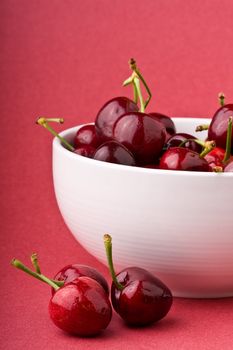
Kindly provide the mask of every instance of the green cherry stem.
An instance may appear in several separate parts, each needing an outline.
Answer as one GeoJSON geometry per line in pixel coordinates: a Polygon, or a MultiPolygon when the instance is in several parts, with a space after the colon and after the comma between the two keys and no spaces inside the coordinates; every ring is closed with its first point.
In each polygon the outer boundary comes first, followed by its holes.
{"type": "Polygon", "coordinates": [[[179,147],[182,147],[185,143],[190,142],[194,142],[199,145],[202,146],[203,149],[201,153],[200,152],[200,157],[202,158],[209,153],[212,149],[216,147],[216,145],[215,141],[204,141],[197,139],[186,139],[180,143],[179,147]]]}
{"type": "Polygon", "coordinates": [[[137,67],[135,59],[131,58],[129,62],[130,67],[133,71],[134,72],[135,72],[138,77],[142,82],[148,94],[148,97],[146,101],[145,100],[144,109],[145,109],[149,103],[152,97],[151,91],[150,90],[144,78],[141,73],[137,67]]]}
{"type": "Polygon", "coordinates": [[[227,134],[226,141],[226,149],[223,161],[223,164],[226,164],[231,156],[231,151],[232,135],[232,121],[233,117],[231,116],[230,115],[228,122],[227,134]]]}
{"type": "Polygon", "coordinates": [[[60,287],[53,281],[47,277],[42,274],[40,274],[31,270],[22,263],[22,262],[17,259],[13,259],[11,262],[12,266],[13,266],[30,275],[45,283],[46,283],[56,290],[58,290],[60,287]]]}
{"type": "Polygon", "coordinates": [[[34,265],[35,271],[39,274],[41,274],[41,272],[38,262],[38,258],[37,253],[33,253],[31,256],[31,260],[33,267],[34,265]]]}
{"type": "Polygon", "coordinates": [[[58,137],[64,146],[72,152],[76,151],[75,150],[75,148],[62,137],[47,123],[50,122],[55,122],[62,123],[65,121],[61,118],[49,118],[39,117],[36,122],[37,124],[42,126],[50,132],[53,136],[58,137]]]}
{"type": "Polygon", "coordinates": [[[138,77],[136,76],[135,75],[133,82],[134,88],[136,92],[137,97],[138,96],[140,103],[140,112],[144,113],[145,111],[145,104],[142,94],[140,86],[140,81],[138,77]]]}
{"type": "Polygon", "coordinates": [[[203,130],[208,130],[209,126],[208,124],[201,124],[203,125],[198,125],[195,130],[196,132],[205,131],[203,130]]]}
{"type": "Polygon", "coordinates": [[[104,242],[106,253],[108,264],[109,270],[113,281],[117,289],[122,290],[124,289],[123,285],[119,283],[116,277],[116,275],[113,264],[112,255],[112,239],[110,235],[109,234],[105,234],[103,240],[104,238],[104,242]]]}
{"type": "Polygon", "coordinates": [[[225,104],[225,96],[223,92],[221,92],[218,94],[218,98],[220,106],[223,107],[225,104]]]}

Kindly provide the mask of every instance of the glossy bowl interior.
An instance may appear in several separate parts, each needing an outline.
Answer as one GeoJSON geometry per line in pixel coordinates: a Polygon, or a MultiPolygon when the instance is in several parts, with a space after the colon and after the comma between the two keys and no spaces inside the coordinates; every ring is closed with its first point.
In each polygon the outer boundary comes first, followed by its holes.
{"type": "MultiPolygon", "coordinates": [[[[53,140],[53,172],[55,193],[61,213],[69,229],[79,242],[92,254],[101,261],[106,264],[105,252],[103,242],[103,233],[109,233],[113,238],[113,254],[116,270],[130,266],[138,266],[146,268],[166,283],[175,296],[186,297],[222,297],[233,296],[233,173],[212,173],[159,170],[125,166],[97,161],[74,154],[63,147],[58,139],[53,140]]],[[[178,132],[185,132],[193,134],[196,126],[202,123],[208,123],[209,119],[183,118],[174,118],[178,132]]],[[[78,127],[63,131],[61,135],[71,141],[78,127]]],[[[205,132],[197,136],[206,137],[205,132]]]]}

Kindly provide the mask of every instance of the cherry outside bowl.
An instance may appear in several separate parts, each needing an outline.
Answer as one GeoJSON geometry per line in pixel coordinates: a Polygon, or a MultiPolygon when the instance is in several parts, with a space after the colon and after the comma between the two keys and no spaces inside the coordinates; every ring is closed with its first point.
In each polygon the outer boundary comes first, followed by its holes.
{"type": "MultiPolygon", "coordinates": [[[[233,296],[233,173],[215,173],[175,171],[133,167],[103,162],[83,157],[66,150],[57,138],[53,140],[53,173],[56,198],[62,215],[69,229],[79,242],[92,254],[106,265],[106,259],[103,241],[103,234],[110,233],[113,239],[113,257],[117,271],[130,266],[138,266],[146,269],[153,273],[165,283],[172,291],[174,296],[200,298],[208,298],[233,296]]],[[[206,132],[195,134],[194,130],[197,125],[210,123],[209,119],[185,118],[173,118],[178,132],[192,133],[199,137],[206,138],[206,132]]],[[[68,141],[72,140],[78,127],[74,127],[61,133],[68,141]]]]}

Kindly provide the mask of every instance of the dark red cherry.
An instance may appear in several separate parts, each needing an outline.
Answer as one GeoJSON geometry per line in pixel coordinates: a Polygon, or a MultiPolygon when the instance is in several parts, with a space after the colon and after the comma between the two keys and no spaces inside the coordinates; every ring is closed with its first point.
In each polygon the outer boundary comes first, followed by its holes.
{"type": "Polygon", "coordinates": [[[138,267],[129,267],[118,273],[116,277],[119,283],[124,287],[120,291],[113,282],[112,284],[111,291],[111,296],[112,304],[115,310],[123,319],[127,324],[137,326],[144,326],[160,320],[167,314],[171,307],[173,299],[172,294],[168,287],[164,283],[147,271],[138,267]]]}
{"type": "Polygon", "coordinates": [[[162,123],[159,122],[152,117],[144,113],[136,112],[125,114],[118,119],[115,124],[113,131],[114,139],[122,144],[130,150],[135,157],[137,164],[147,164],[156,162],[157,159],[161,153],[165,142],[166,132],[165,128],[162,123]]]}
{"type": "Polygon", "coordinates": [[[112,304],[115,310],[123,319],[127,324],[135,326],[143,326],[148,325],[161,319],[166,316],[171,307],[173,299],[171,292],[165,284],[146,270],[138,267],[130,267],[125,269],[116,275],[114,270],[112,258],[112,240],[110,235],[106,234],[104,236],[104,241],[109,268],[113,281],[111,289],[111,296],[112,304]]]}
{"type": "Polygon", "coordinates": [[[74,146],[75,148],[79,148],[87,145],[92,147],[96,149],[100,144],[101,143],[100,140],[96,134],[95,125],[91,124],[89,124],[81,127],[77,132],[74,139],[74,146]]]}
{"type": "Polygon", "coordinates": [[[97,149],[89,145],[84,145],[82,146],[81,146],[75,149],[74,152],[75,153],[82,156],[90,158],[93,158],[93,156],[96,150],[97,149]]]}
{"type": "Polygon", "coordinates": [[[110,303],[107,294],[99,283],[93,279],[88,277],[80,277],[72,282],[71,282],[58,289],[50,299],[49,308],[49,313],[52,320],[57,327],[68,333],[81,336],[92,336],[96,335],[106,328],[111,321],[112,311],[110,303]]]}
{"type": "Polygon", "coordinates": [[[226,166],[225,165],[224,172],[233,172],[233,160],[232,160],[230,161],[229,162],[226,166]]]}
{"type": "MultiPolygon", "coordinates": [[[[233,116],[233,104],[226,104],[217,110],[212,119],[210,125],[208,129],[208,139],[211,140],[215,140],[217,146],[221,148],[225,149],[226,145],[227,130],[228,126],[229,117],[233,116]]],[[[231,148],[231,152],[233,155],[233,144],[232,142],[231,148]]],[[[232,139],[233,137],[233,128],[232,130],[232,139]]]]}
{"type": "Polygon", "coordinates": [[[125,147],[121,144],[115,141],[108,141],[99,147],[96,151],[93,156],[93,159],[102,161],[107,162],[125,165],[133,166],[137,165],[136,164],[134,157],[130,151],[125,147]]]}
{"type": "Polygon", "coordinates": [[[176,133],[176,128],[174,123],[173,120],[169,117],[160,113],[156,113],[152,112],[154,113],[149,113],[147,114],[151,116],[155,119],[159,121],[165,126],[166,130],[169,135],[172,135],[176,133]]]}
{"type": "MultiPolygon", "coordinates": [[[[54,280],[59,281],[63,281],[64,285],[69,283],[75,280],[77,280],[77,278],[85,276],[93,279],[97,281],[104,289],[108,296],[109,292],[109,289],[108,284],[105,278],[94,268],[86,265],[76,264],[70,264],[61,269],[54,277],[54,280]]],[[[54,289],[52,289],[52,290],[54,294],[54,289]]]]}
{"type": "MultiPolygon", "coordinates": [[[[184,133],[174,133],[166,142],[164,148],[167,149],[168,149],[172,147],[179,147],[183,141],[184,142],[186,140],[193,139],[191,140],[196,139],[197,141],[197,138],[190,134],[184,133]]],[[[198,153],[200,153],[202,150],[202,146],[198,144],[194,141],[188,141],[183,144],[182,147],[190,149],[198,153]]]]}
{"type": "Polygon", "coordinates": [[[160,169],[175,170],[198,171],[202,171],[206,172],[210,171],[210,169],[207,161],[203,158],[201,158],[199,154],[193,151],[186,148],[180,147],[172,147],[174,148],[170,148],[166,151],[165,151],[160,160],[160,169]]]}
{"type": "MultiPolygon", "coordinates": [[[[33,253],[31,257],[31,261],[35,270],[30,269],[18,260],[14,258],[11,262],[13,266],[42,281],[52,287],[54,291],[49,303],[49,313],[52,320],[56,326],[68,333],[83,336],[92,336],[96,335],[108,326],[112,316],[112,310],[108,295],[100,283],[92,278],[84,276],[79,276],[70,282],[60,286],[61,282],[52,280],[42,274],[38,263],[37,254],[33,253]]],[[[72,269],[67,276],[66,272],[61,272],[61,275],[71,279],[76,273],[76,271],[72,269]]],[[[83,271],[90,272],[90,270],[83,267],[83,271]]],[[[92,271],[95,278],[97,273],[92,271]]]]}
{"type": "Polygon", "coordinates": [[[113,140],[113,126],[116,120],[122,115],[129,112],[134,112],[139,110],[138,105],[127,97],[116,97],[105,103],[98,113],[95,120],[95,124],[96,132],[102,143],[109,140],[113,140]]]}

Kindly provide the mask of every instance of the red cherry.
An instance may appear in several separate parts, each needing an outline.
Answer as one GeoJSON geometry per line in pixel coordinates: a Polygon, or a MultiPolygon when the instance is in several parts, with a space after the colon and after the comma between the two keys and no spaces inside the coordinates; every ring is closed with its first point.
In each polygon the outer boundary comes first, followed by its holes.
{"type": "MultiPolygon", "coordinates": [[[[46,283],[52,287],[55,291],[50,300],[49,309],[50,317],[56,326],[69,333],[81,336],[93,336],[97,334],[107,327],[112,317],[112,309],[106,291],[99,282],[92,278],[84,276],[80,276],[67,284],[67,279],[62,286],[60,286],[62,282],[52,280],[41,273],[36,254],[32,254],[31,259],[35,271],[31,270],[18,260],[13,258],[12,263],[13,266],[46,283]]],[[[72,279],[78,271],[74,269],[66,269],[66,271],[61,271],[60,276],[66,277],[72,279]]],[[[80,272],[83,268],[83,272],[90,273],[94,278],[99,277],[98,272],[88,267],[84,266],[80,268],[80,272]]]]}
{"type": "Polygon", "coordinates": [[[115,141],[108,141],[99,147],[96,151],[93,156],[93,159],[102,161],[107,162],[125,165],[133,166],[137,165],[136,164],[134,157],[128,149],[121,144],[115,141]]]}
{"type": "Polygon", "coordinates": [[[217,147],[216,147],[211,151],[204,157],[208,163],[211,169],[214,169],[216,167],[222,167],[223,165],[223,161],[225,154],[225,150],[221,148],[217,147]]]}
{"type": "Polygon", "coordinates": [[[105,291],[99,283],[93,279],[88,277],[79,277],[78,279],[73,281],[58,289],[51,298],[49,305],[49,310],[50,316],[55,325],[66,332],[81,336],[92,336],[96,335],[107,327],[111,320],[112,314],[111,306],[105,291]]]}
{"type": "Polygon", "coordinates": [[[201,158],[199,154],[193,151],[186,148],[180,147],[174,147],[169,149],[162,155],[162,156],[160,160],[160,169],[175,170],[198,171],[203,171],[207,172],[210,171],[208,163],[204,158],[201,158]]]}
{"type": "Polygon", "coordinates": [[[74,147],[77,148],[88,145],[89,146],[93,147],[95,149],[100,145],[100,141],[97,135],[96,134],[95,125],[91,124],[89,125],[85,125],[80,128],[77,132],[74,139],[74,147]]]}
{"type": "MultiPolygon", "coordinates": [[[[108,284],[104,277],[94,268],[89,266],[78,264],[69,264],[61,269],[54,277],[54,280],[59,281],[63,281],[65,285],[76,280],[80,277],[88,277],[93,279],[97,281],[103,288],[107,294],[108,296],[109,292],[109,289],[108,284]]],[[[53,294],[54,293],[54,289],[52,289],[53,294]]]]}
{"type": "Polygon", "coordinates": [[[155,162],[161,153],[164,145],[166,134],[165,127],[159,122],[152,117],[144,113],[135,112],[125,114],[118,119],[115,124],[113,131],[114,139],[122,144],[130,150],[135,157],[137,163],[142,165],[151,163],[155,162]]]}
{"type": "Polygon", "coordinates": [[[77,148],[73,151],[74,153],[85,157],[92,158],[93,158],[93,156],[96,150],[97,149],[89,145],[85,145],[77,148]]]}
{"type": "Polygon", "coordinates": [[[114,270],[112,258],[112,240],[110,235],[106,234],[104,237],[104,241],[109,268],[113,281],[111,289],[111,296],[112,304],[115,310],[123,319],[127,324],[137,326],[144,326],[160,320],[161,319],[166,316],[171,307],[173,299],[169,288],[162,282],[146,270],[138,267],[130,267],[125,269],[116,275],[114,270]]]}
{"type": "Polygon", "coordinates": [[[224,171],[225,172],[233,172],[233,160],[232,160],[225,166],[224,171]]]}
{"type": "Polygon", "coordinates": [[[95,124],[96,132],[102,143],[103,142],[108,141],[113,139],[113,126],[116,120],[122,115],[128,112],[133,112],[138,111],[138,107],[136,103],[126,97],[116,97],[105,103],[98,113],[96,117],[95,124]]]}
{"type": "Polygon", "coordinates": [[[113,282],[111,289],[111,296],[112,304],[115,310],[124,320],[128,325],[142,326],[147,325],[160,320],[167,314],[171,307],[173,299],[172,294],[168,287],[163,282],[144,269],[136,267],[130,267],[123,270],[116,275],[118,282],[124,287],[120,291],[113,282]]]}
{"type": "MultiPolygon", "coordinates": [[[[212,119],[208,129],[208,139],[215,140],[217,146],[221,148],[225,149],[226,145],[227,132],[229,117],[233,116],[233,104],[226,104],[217,110],[212,119]]],[[[233,144],[232,142],[231,148],[231,152],[233,155],[233,144]]],[[[233,139],[233,128],[231,134],[233,139]]]]}
{"type": "MultiPolygon", "coordinates": [[[[166,142],[164,148],[167,149],[171,148],[172,147],[179,147],[183,141],[184,142],[186,140],[193,139],[197,140],[197,138],[190,134],[184,133],[174,133],[166,142]]],[[[200,153],[202,150],[202,146],[198,144],[194,141],[188,141],[183,144],[182,147],[190,149],[198,153],[200,153]]]]}
{"type": "Polygon", "coordinates": [[[159,121],[165,126],[166,130],[169,135],[172,135],[176,133],[176,128],[174,123],[172,119],[169,117],[160,113],[156,113],[152,112],[154,113],[148,113],[148,115],[152,116],[154,119],[159,121]]]}

